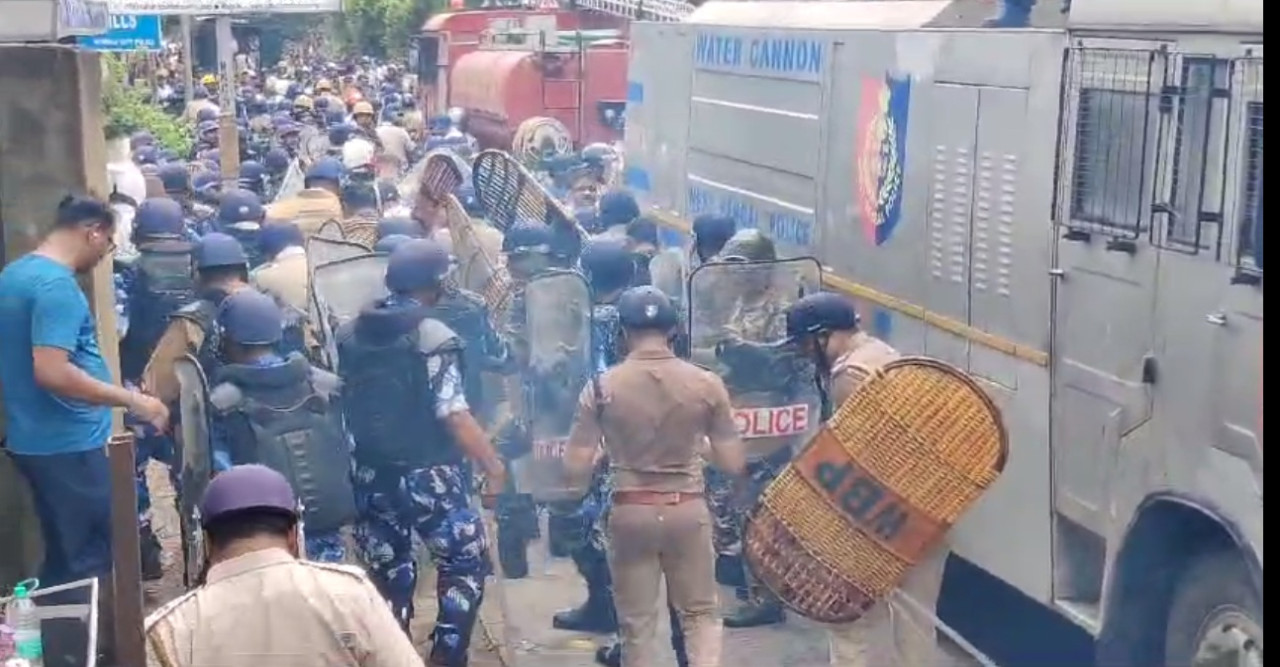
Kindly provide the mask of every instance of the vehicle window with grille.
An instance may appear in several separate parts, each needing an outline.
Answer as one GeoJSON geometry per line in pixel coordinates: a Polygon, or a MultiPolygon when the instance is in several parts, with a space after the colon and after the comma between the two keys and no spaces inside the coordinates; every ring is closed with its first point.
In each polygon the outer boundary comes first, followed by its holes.
{"type": "Polygon", "coordinates": [[[1245,134],[1245,176],[1242,212],[1239,226],[1240,232],[1240,257],[1246,264],[1251,262],[1258,269],[1263,268],[1263,172],[1264,168],[1263,151],[1263,102],[1253,102],[1247,106],[1245,134]]]}
{"type": "Polygon", "coordinates": [[[1146,93],[1085,88],[1081,90],[1076,127],[1071,206],[1071,220],[1131,230],[1138,229],[1141,213],[1141,200],[1145,187],[1149,105],[1149,97],[1146,93]]]}

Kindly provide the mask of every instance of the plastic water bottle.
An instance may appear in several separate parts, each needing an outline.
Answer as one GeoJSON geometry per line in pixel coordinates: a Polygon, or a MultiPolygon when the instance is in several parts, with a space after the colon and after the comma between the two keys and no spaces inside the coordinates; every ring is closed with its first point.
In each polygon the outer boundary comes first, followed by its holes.
{"type": "Polygon", "coordinates": [[[6,608],[6,623],[14,630],[15,656],[26,660],[34,667],[43,666],[42,655],[43,651],[40,622],[35,603],[30,597],[30,592],[38,586],[38,582],[33,579],[16,584],[13,597],[6,608]]]}

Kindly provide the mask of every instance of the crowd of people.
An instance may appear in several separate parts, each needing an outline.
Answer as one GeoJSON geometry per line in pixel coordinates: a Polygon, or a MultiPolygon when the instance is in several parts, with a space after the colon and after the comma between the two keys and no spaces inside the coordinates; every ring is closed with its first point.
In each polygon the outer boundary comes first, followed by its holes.
{"type": "MultiPolygon", "coordinates": [[[[817,411],[828,414],[873,370],[896,357],[893,348],[862,331],[853,304],[840,294],[781,290],[770,267],[780,259],[772,239],[721,214],[694,219],[690,248],[667,248],[631,193],[607,183],[620,155],[601,145],[529,165],[567,216],[539,220],[506,215],[478,197],[466,165],[477,149],[462,112],[423,120],[397,66],[364,60],[315,66],[280,65],[267,76],[243,73],[236,108],[240,146],[221,146],[212,74],[181,114],[194,126],[196,147],[180,156],[143,131],[130,138],[137,178],[118,177],[110,202],[72,196],[58,204],[44,243],[0,271],[0,359],[9,452],[33,490],[47,550],[40,578],[45,586],[111,574],[106,454],[111,408],[123,408],[138,439],[139,524],[145,577],[163,577],[162,549],[153,529],[145,467],[155,461],[170,466],[184,519],[196,527],[183,542],[205,544],[192,589],[153,613],[145,622],[150,665],[317,664],[422,665],[409,638],[418,573],[414,536],[429,549],[437,575],[437,610],[425,664],[463,667],[495,564],[517,577],[526,539],[537,533],[537,507],[551,515],[553,550],[571,556],[584,583],[586,603],[547,620],[559,628],[619,636],[597,652],[601,664],[646,667],[662,663],[654,653],[659,581],[665,579],[678,664],[719,666],[723,628],[780,624],[786,615],[776,597],[751,577],[741,555],[742,513],[790,459],[795,442],[764,452],[745,447],[733,417],[734,397],[745,390],[825,397],[817,411]],[[386,266],[368,291],[385,293],[345,320],[327,312],[307,244],[331,226],[365,249],[357,256],[386,266]],[[113,379],[97,343],[93,318],[75,277],[109,258],[116,264],[121,379],[113,379]],[[551,416],[563,425],[563,483],[571,500],[545,503],[518,485],[512,465],[543,445],[551,416]],[[713,299],[688,287],[694,267],[713,264],[762,267],[763,279],[716,285],[713,299]],[[462,164],[463,182],[442,193],[415,164],[442,153],[462,164]],[[534,295],[550,278],[585,295],[562,313],[535,309],[534,295]],[[532,321],[553,316],[578,317],[591,328],[583,340],[552,340],[532,321]],[[213,475],[200,497],[177,476],[203,441],[213,475]],[[484,261],[505,289],[477,295],[459,277],[459,263],[484,261]],[[722,620],[718,602],[719,583],[739,588],[742,608],[722,620]],[[469,258],[455,254],[465,235],[499,239],[469,258]],[[230,188],[220,165],[226,150],[239,152],[239,174],[230,188]],[[203,401],[208,423],[183,423],[191,400],[203,401]],[[498,510],[498,535],[493,535],[473,497],[498,510]],[[709,340],[682,334],[699,316],[715,333],[709,340]],[[587,345],[581,369],[555,355],[587,345]],[[208,384],[193,397],[190,368],[208,384]]],[[[932,630],[900,629],[901,617],[878,607],[855,625],[831,628],[833,664],[850,667],[931,664],[932,630]]],[[[922,602],[936,602],[943,553],[913,573],[922,602]]]]}

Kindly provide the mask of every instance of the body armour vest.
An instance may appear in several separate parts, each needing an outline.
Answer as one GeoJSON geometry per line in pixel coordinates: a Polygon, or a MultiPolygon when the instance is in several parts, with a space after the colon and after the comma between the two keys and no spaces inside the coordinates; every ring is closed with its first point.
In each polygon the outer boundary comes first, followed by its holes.
{"type": "MultiPolygon", "coordinates": [[[[461,364],[460,345],[452,333],[437,346],[423,345],[419,326],[428,319],[429,309],[419,306],[375,306],[366,309],[356,318],[340,327],[337,333],[339,364],[345,389],[344,412],[347,424],[356,443],[355,458],[366,465],[416,468],[464,462],[462,453],[443,421],[436,416],[436,378],[429,373],[428,362],[433,355],[441,357],[440,374],[452,363],[461,364]]],[[[440,328],[447,331],[442,322],[431,320],[440,328]]]]}
{"type": "Polygon", "coordinates": [[[231,458],[238,463],[259,463],[278,471],[288,479],[303,506],[306,528],[319,532],[336,531],[355,517],[356,509],[350,476],[349,449],[339,421],[339,415],[329,398],[338,383],[328,392],[318,391],[311,366],[302,355],[291,355],[284,365],[261,366],[227,363],[218,372],[212,399],[217,409],[224,382],[238,390],[238,396],[224,412],[229,420],[231,458]]]}
{"type": "Polygon", "coordinates": [[[170,316],[195,300],[195,281],[192,263],[192,244],[184,240],[163,240],[141,244],[138,249],[139,253],[131,268],[133,274],[129,292],[130,314],[129,331],[122,343],[122,371],[125,378],[139,377],[169,322],[170,316]]]}

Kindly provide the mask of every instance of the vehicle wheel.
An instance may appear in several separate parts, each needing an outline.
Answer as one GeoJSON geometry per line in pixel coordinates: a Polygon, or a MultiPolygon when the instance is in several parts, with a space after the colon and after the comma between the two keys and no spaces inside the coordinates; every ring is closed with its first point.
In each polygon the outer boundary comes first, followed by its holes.
{"type": "Polygon", "coordinates": [[[1174,591],[1165,636],[1165,664],[1171,667],[1211,667],[1224,666],[1261,667],[1263,663],[1263,606],[1260,592],[1253,586],[1248,567],[1242,557],[1234,551],[1221,551],[1198,557],[1184,570],[1174,591]]]}

